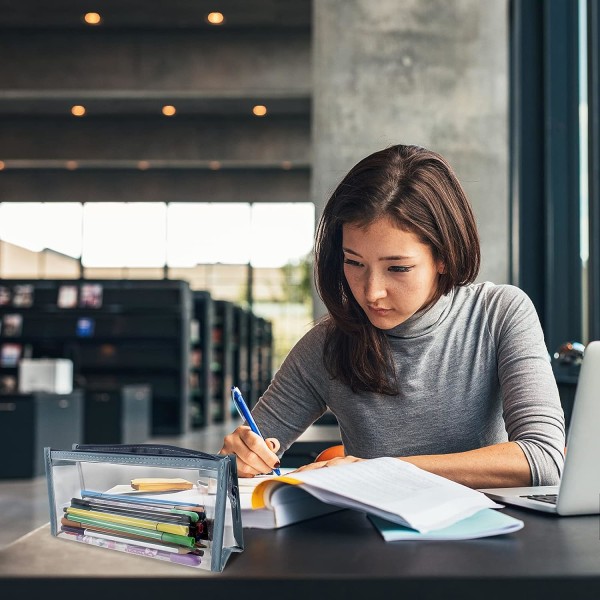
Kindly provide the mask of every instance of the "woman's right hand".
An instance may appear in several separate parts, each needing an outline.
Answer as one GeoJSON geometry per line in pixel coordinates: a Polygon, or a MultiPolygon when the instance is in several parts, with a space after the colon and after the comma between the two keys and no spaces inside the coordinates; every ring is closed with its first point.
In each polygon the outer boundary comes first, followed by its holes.
{"type": "Polygon", "coordinates": [[[280,448],[280,442],[275,438],[264,439],[255,433],[247,425],[241,425],[231,433],[225,436],[223,446],[218,454],[235,454],[237,458],[237,471],[239,477],[252,477],[259,474],[269,473],[280,466],[279,458],[276,453],[280,448]]]}

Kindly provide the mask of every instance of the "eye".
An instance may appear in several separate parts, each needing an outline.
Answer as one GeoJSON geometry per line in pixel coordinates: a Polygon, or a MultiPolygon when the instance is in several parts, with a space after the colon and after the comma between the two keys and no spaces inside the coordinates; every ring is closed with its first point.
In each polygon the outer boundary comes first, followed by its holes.
{"type": "Polygon", "coordinates": [[[343,261],[345,265],[346,264],[352,266],[362,266],[362,263],[359,262],[345,257],[343,261]]]}
{"type": "Polygon", "coordinates": [[[404,273],[409,272],[411,271],[413,267],[411,266],[390,266],[388,270],[395,273],[404,273]]]}

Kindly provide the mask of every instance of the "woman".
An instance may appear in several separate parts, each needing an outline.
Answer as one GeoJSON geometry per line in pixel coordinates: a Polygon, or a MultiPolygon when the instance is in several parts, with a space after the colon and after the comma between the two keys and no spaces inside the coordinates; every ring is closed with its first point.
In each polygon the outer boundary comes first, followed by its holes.
{"type": "Polygon", "coordinates": [[[242,425],[225,438],[221,453],[236,453],[240,477],[268,472],[279,464],[279,457],[304,430],[329,408],[337,417],[346,456],[301,467],[318,468],[383,456],[393,456],[473,488],[557,484],[564,463],[564,417],[538,317],[530,299],[516,286],[474,283],[480,264],[480,247],[474,216],[465,194],[450,165],[440,155],[420,147],[397,145],[369,155],[350,170],[329,199],[318,226],[315,249],[316,287],[329,313],[295,345],[254,409],[254,417],[267,442],[242,425]]]}

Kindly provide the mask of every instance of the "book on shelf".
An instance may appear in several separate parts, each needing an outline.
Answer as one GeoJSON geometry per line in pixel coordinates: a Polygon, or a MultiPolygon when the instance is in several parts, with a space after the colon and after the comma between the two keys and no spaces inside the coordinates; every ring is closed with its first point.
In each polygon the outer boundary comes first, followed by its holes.
{"type": "Polygon", "coordinates": [[[23,348],[21,344],[9,343],[4,343],[0,348],[0,366],[5,367],[17,367],[22,355],[23,348]]]}
{"type": "MultiPolygon", "coordinates": [[[[332,511],[347,508],[364,512],[370,517],[376,517],[421,534],[430,534],[452,526],[483,511],[502,507],[488,498],[485,494],[419,468],[407,462],[389,456],[327,468],[283,473],[281,477],[271,476],[256,478],[256,482],[247,484],[240,478],[240,498],[242,509],[242,522],[244,527],[278,527],[332,511]],[[243,493],[246,486],[252,489],[250,494],[243,493]],[[318,502],[323,505],[320,513],[318,502]],[[268,512],[275,513],[269,518],[268,512]]],[[[489,526],[477,531],[473,528],[480,521],[474,520],[471,525],[470,537],[496,534],[489,526]]]]}
{"type": "Polygon", "coordinates": [[[16,313],[14,314],[7,314],[3,315],[2,324],[2,334],[6,337],[16,337],[22,335],[23,319],[21,314],[16,313]]]}
{"type": "Polygon", "coordinates": [[[34,290],[34,286],[31,284],[22,284],[13,286],[13,301],[12,299],[13,306],[21,308],[27,308],[33,305],[34,290]]]}
{"type": "Polygon", "coordinates": [[[76,308],[78,301],[78,286],[74,285],[62,285],[58,288],[57,301],[57,306],[60,308],[76,308]]]}

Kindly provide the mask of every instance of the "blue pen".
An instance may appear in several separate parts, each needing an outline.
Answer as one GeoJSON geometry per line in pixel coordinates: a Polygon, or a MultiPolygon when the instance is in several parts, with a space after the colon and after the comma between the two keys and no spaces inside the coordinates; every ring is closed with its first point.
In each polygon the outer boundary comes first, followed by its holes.
{"type": "MultiPolygon", "coordinates": [[[[233,401],[242,419],[244,419],[250,427],[252,431],[264,439],[264,437],[261,433],[251,414],[239,389],[234,386],[231,390],[233,401]]],[[[272,470],[279,476],[281,473],[277,467],[272,470]]]]}

